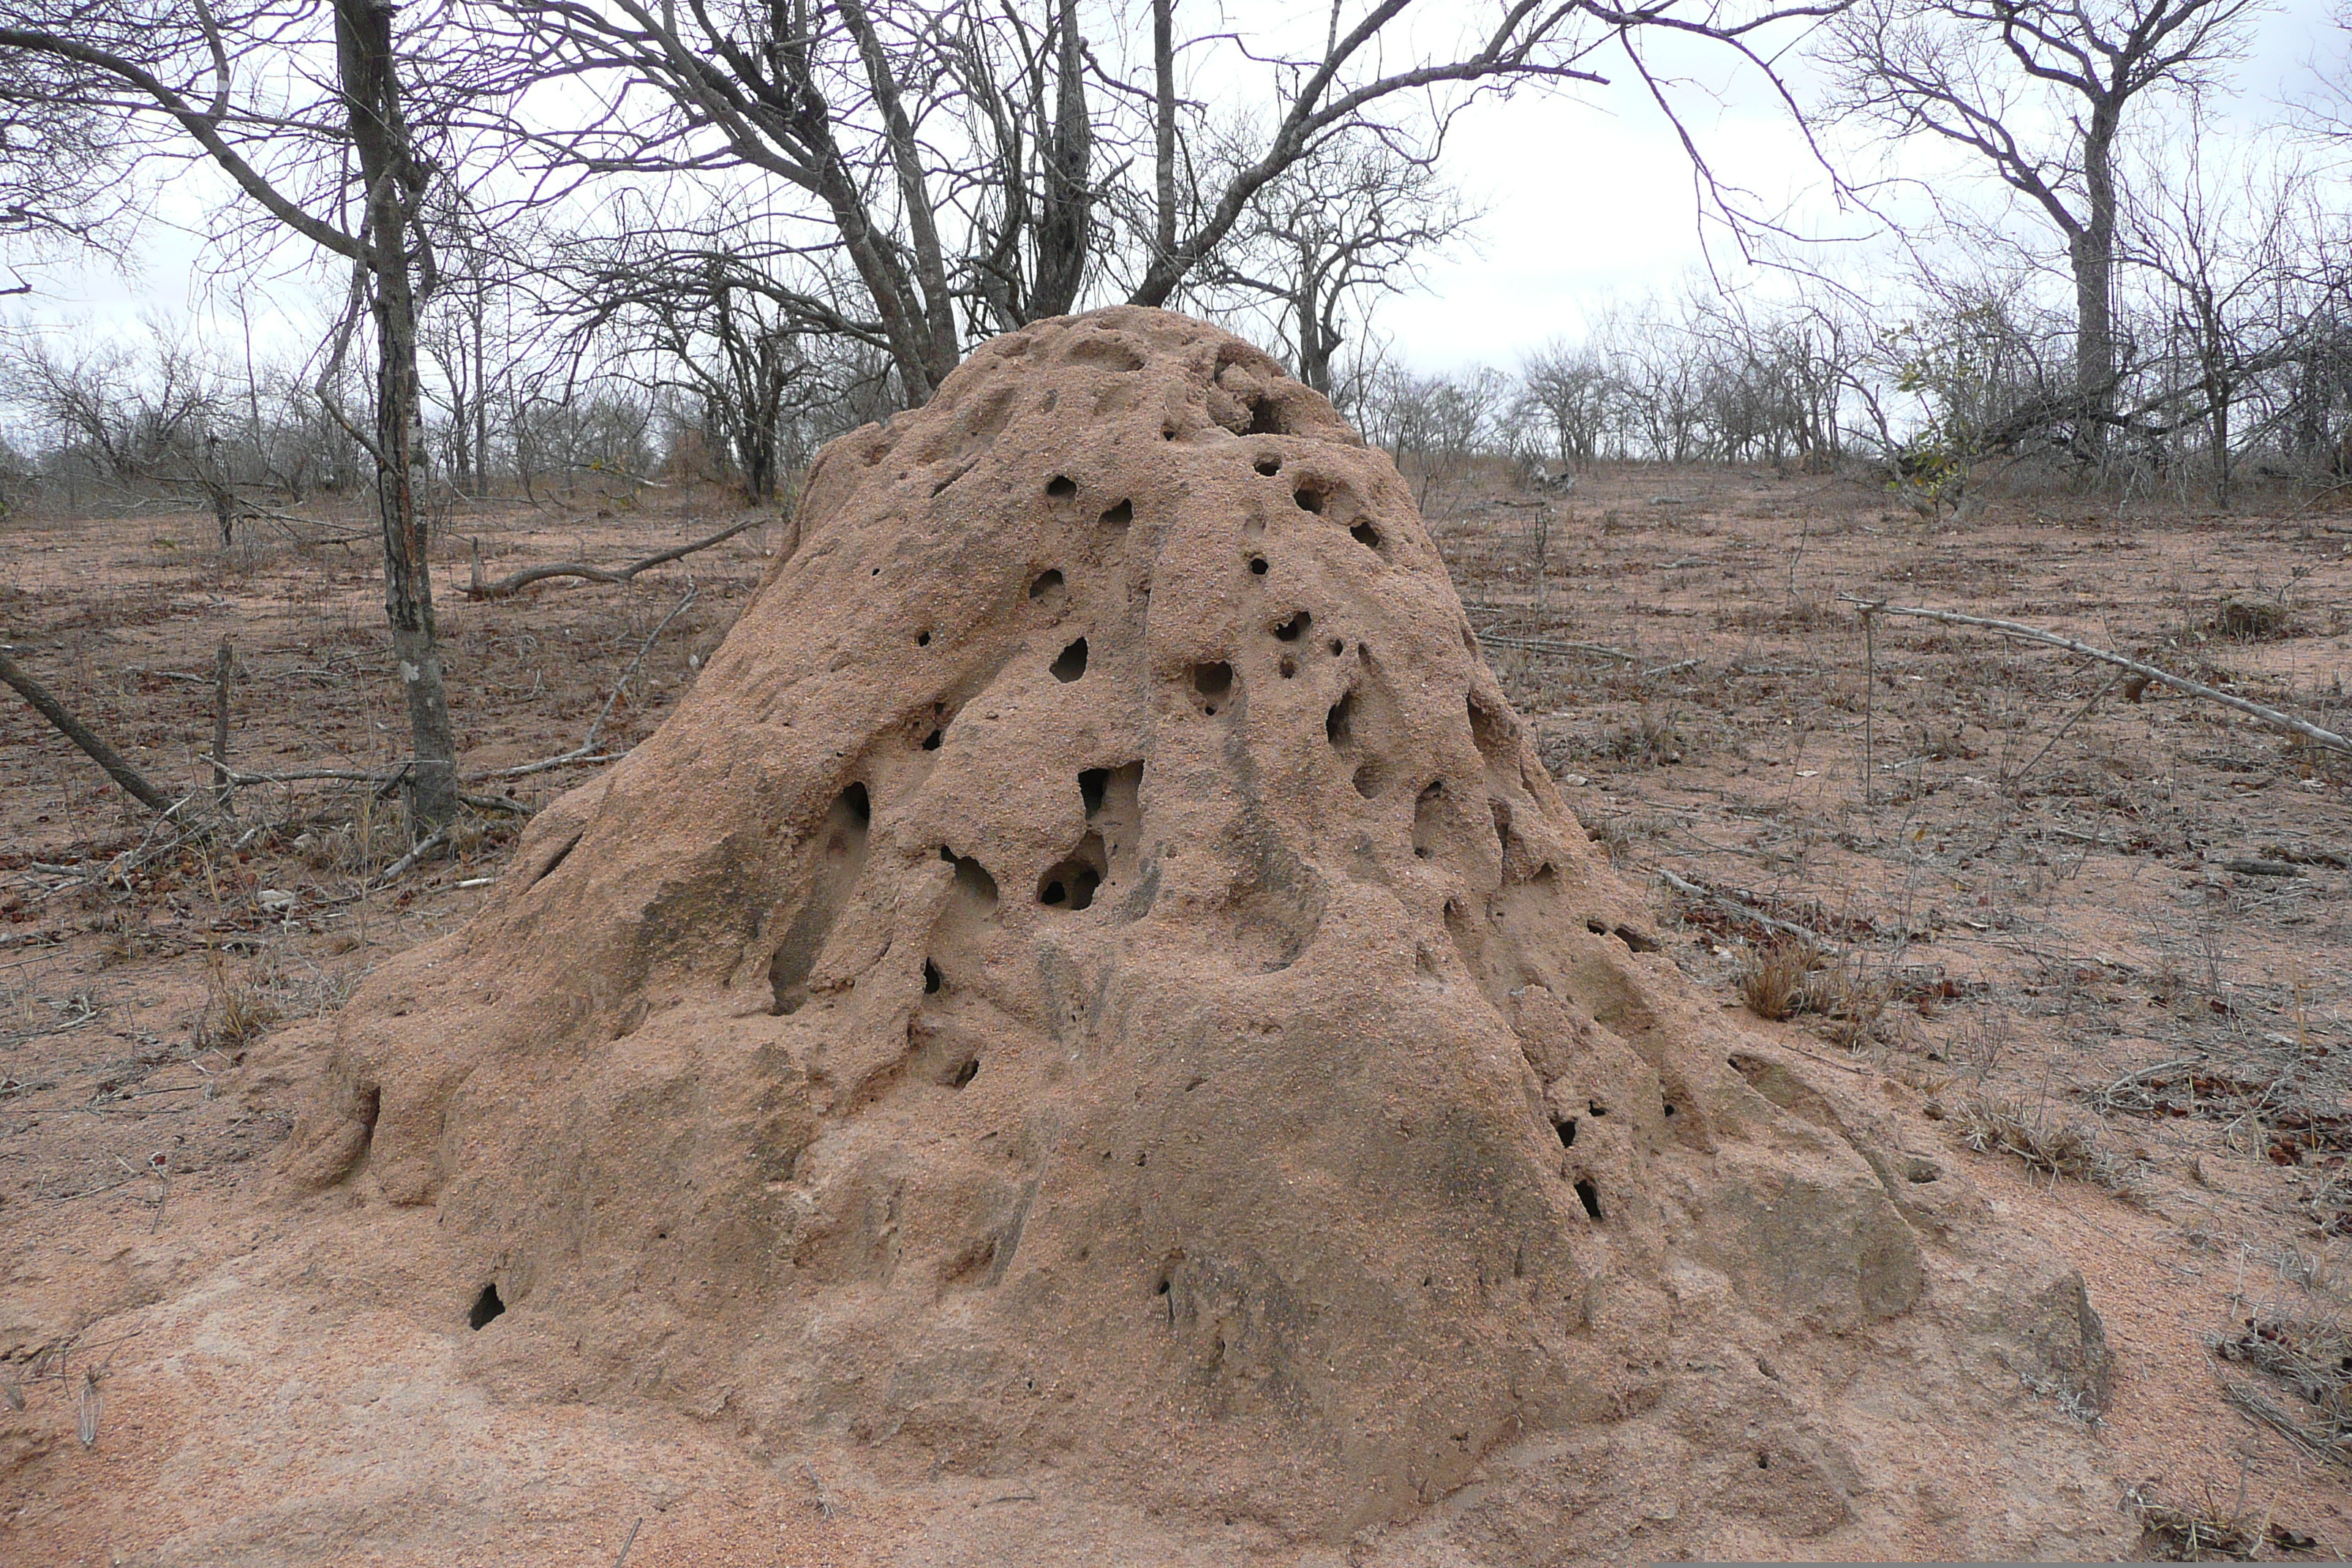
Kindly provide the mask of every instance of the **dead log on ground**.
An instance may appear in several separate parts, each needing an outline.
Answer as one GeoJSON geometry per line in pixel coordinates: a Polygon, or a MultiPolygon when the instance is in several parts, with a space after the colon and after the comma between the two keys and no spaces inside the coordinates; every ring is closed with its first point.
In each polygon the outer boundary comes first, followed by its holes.
{"type": "Polygon", "coordinates": [[[2324,748],[2352,756],[2352,740],[2282,710],[2260,704],[2154,666],[2059,634],[2017,622],[1870,600],[1848,593],[1839,597],[1855,605],[1864,616],[1878,614],[1926,619],[1941,623],[1988,630],[2002,636],[2053,647],[2125,669],[2150,683],[2165,685],[2241,711],[2276,728],[2291,732],[2324,748]]]}
{"type": "Polygon", "coordinates": [[[488,584],[482,581],[478,546],[477,542],[471,582],[460,590],[475,600],[505,598],[535,583],[554,578],[573,577],[604,584],[627,583],[641,572],[711,547],[771,520],[764,513],[743,520],[711,536],[656,553],[614,570],[577,563],[556,563],[527,568],[488,584]]]}
{"type": "Polygon", "coordinates": [[[65,736],[99,764],[128,793],[152,811],[168,812],[175,802],[149,782],[105,742],[71,715],[44,687],[4,653],[0,651],[0,679],[16,690],[26,701],[65,736]]]}

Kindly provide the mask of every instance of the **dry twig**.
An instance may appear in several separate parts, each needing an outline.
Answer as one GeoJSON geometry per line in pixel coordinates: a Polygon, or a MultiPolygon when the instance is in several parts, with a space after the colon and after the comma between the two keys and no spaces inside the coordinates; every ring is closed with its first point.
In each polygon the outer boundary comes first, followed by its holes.
{"type": "Polygon", "coordinates": [[[1864,616],[1879,614],[1913,617],[1990,631],[2002,636],[2053,647],[2117,667],[2139,677],[2231,708],[2333,751],[2352,756],[2352,740],[2284,711],[2234,695],[2152,665],[2054,633],[2016,622],[1864,599],[1850,593],[1839,596],[1857,605],[1864,616]]]}
{"type": "Polygon", "coordinates": [[[628,582],[644,571],[719,544],[770,520],[763,513],[745,519],[706,538],[656,553],[614,570],[577,563],[563,563],[527,568],[488,584],[481,581],[478,546],[474,557],[472,581],[460,590],[469,597],[479,600],[509,597],[533,583],[560,577],[574,577],[598,583],[614,584],[628,582]]]}

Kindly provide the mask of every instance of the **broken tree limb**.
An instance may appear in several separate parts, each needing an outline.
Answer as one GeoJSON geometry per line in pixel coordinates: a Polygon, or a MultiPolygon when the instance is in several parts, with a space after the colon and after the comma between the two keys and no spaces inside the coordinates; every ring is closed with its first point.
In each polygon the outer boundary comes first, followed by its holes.
{"type": "Polygon", "coordinates": [[[1477,633],[1478,640],[1483,643],[1541,654],[1603,658],[1631,664],[1642,663],[1643,656],[1609,646],[1582,642],[1517,637],[1496,633],[1477,633]]]}
{"type": "Polygon", "coordinates": [[[491,583],[481,581],[478,553],[474,560],[473,580],[460,590],[470,598],[478,600],[508,597],[533,583],[559,577],[576,577],[593,582],[611,584],[628,582],[641,572],[719,544],[770,520],[764,513],[747,518],[710,536],[661,552],[614,570],[578,563],[555,563],[524,569],[491,583]]]}
{"type": "Polygon", "coordinates": [[[1769,932],[1834,950],[1838,944],[1820,931],[1764,914],[1743,902],[1706,886],[1687,879],[1661,866],[1656,874],[1666,886],[1683,896],[1715,905],[1769,932]]]}
{"type": "Polygon", "coordinates": [[[0,677],[68,739],[97,763],[128,793],[152,810],[163,813],[173,805],[173,800],[149,782],[106,742],[72,716],[46,689],[5,653],[0,652],[0,677]]]}
{"type": "Polygon", "coordinates": [[[1865,599],[1849,593],[1839,597],[1855,605],[1864,616],[1881,614],[1917,618],[1990,631],[2005,637],[2056,647],[2126,670],[2152,683],[2160,684],[2227,706],[2272,726],[2301,736],[2324,748],[2352,755],[2352,740],[2282,710],[2260,704],[2154,666],[2064,636],[2021,623],[1865,599]]]}

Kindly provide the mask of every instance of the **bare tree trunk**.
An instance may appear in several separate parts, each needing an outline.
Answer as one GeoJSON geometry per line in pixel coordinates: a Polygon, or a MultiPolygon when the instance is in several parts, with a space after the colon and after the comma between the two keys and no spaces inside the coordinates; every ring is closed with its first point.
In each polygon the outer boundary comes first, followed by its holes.
{"type": "Polygon", "coordinates": [[[420,193],[425,172],[414,161],[399,100],[391,27],[393,10],[375,0],[335,0],[339,70],[365,195],[365,240],[378,352],[374,429],[377,504],[385,549],[386,608],[395,659],[410,717],[413,758],[407,790],[413,835],[423,836],[453,819],[458,807],[455,740],[439,656],[430,581],[427,531],[421,507],[425,466],[416,336],[416,300],[409,251],[412,202],[420,193]]]}
{"type": "Polygon", "coordinates": [[[1177,244],[1176,112],[1172,31],[1172,0],[1153,0],[1152,15],[1155,76],[1154,129],[1155,142],[1156,213],[1155,258],[1172,257],[1177,244]]]}
{"type": "Polygon", "coordinates": [[[2086,209],[2084,225],[2070,237],[2070,258],[2075,284],[2077,317],[2075,372],[2084,420],[2076,439],[2086,456],[2095,458],[2104,453],[2114,409],[2117,369],[2112,315],[2117,199],[2112,153],[2119,109],[2104,101],[2094,109],[2084,149],[2086,209]]]}

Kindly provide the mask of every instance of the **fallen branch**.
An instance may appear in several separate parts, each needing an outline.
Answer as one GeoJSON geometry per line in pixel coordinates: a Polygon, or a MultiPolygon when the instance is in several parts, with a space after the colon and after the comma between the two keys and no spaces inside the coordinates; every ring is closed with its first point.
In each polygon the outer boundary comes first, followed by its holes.
{"type": "Polygon", "coordinates": [[[2299,735],[2323,747],[2352,756],[2352,740],[2290,714],[2229,693],[2126,656],[2021,623],[1864,599],[1849,593],[1839,597],[1855,605],[1864,616],[1877,614],[1912,617],[1991,631],[1999,635],[2053,647],[2125,669],[2152,683],[2161,684],[2225,705],[2273,726],[2299,735]]]}
{"type": "Polygon", "coordinates": [[[450,838],[449,829],[445,826],[436,830],[415,845],[411,850],[386,867],[377,879],[379,885],[389,884],[406,873],[433,851],[447,844],[450,838]]]}
{"type": "Polygon", "coordinates": [[[1816,945],[1834,948],[1835,943],[1820,931],[1763,914],[1747,904],[1703,885],[1688,880],[1664,868],[1659,868],[1656,874],[1670,889],[1687,897],[1716,905],[1769,931],[1816,945]]]}
{"type": "Polygon", "coordinates": [[[476,600],[504,598],[536,582],[561,577],[576,577],[597,583],[614,584],[628,582],[641,572],[719,544],[770,520],[763,513],[742,520],[714,535],[656,553],[614,570],[574,562],[527,568],[488,584],[481,580],[478,544],[474,557],[472,581],[460,590],[476,600]]]}
{"type": "Polygon", "coordinates": [[[1499,634],[1477,633],[1479,642],[1527,651],[1562,657],[1574,656],[1605,658],[1631,664],[1642,663],[1643,656],[1605,645],[1571,641],[1561,641],[1517,637],[1499,634]]]}
{"type": "Polygon", "coordinates": [[[603,727],[629,681],[634,678],[648,652],[669,625],[698,599],[699,587],[690,585],[687,594],[651,631],[592,723],[582,744],[570,752],[477,776],[491,779],[520,777],[571,764],[606,761],[625,753],[599,753],[596,750],[603,727]]]}
{"type": "Polygon", "coordinates": [[[4,653],[0,651],[0,679],[14,688],[28,703],[65,736],[99,764],[129,794],[153,811],[163,812],[173,808],[173,800],[149,782],[106,742],[72,716],[44,687],[4,653]]]}

